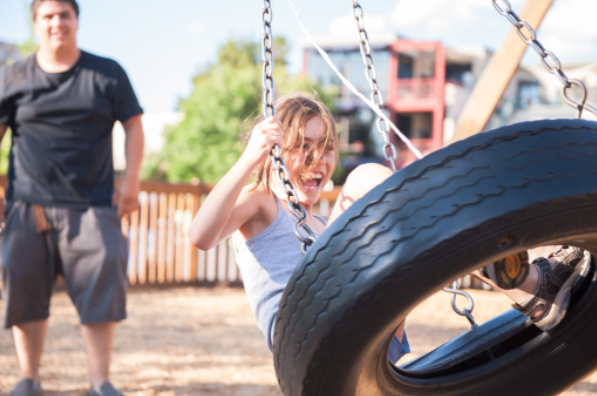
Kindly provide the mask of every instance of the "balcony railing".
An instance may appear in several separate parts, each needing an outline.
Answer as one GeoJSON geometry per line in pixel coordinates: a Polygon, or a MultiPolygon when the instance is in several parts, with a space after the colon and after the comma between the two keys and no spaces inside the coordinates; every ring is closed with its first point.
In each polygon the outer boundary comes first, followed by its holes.
{"type": "Polygon", "coordinates": [[[397,79],[397,99],[424,99],[433,98],[435,95],[435,88],[436,80],[432,78],[412,78],[408,79],[397,79]]]}

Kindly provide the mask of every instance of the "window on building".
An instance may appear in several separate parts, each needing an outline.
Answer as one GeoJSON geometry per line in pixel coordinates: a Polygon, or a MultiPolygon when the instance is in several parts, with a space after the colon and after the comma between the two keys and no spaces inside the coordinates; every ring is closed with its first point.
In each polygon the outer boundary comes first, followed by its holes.
{"type": "Polygon", "coordinates": [[[517,104],[517,108],[522,109],[535,105],[543,103],[542,96],[543,98],[543,90],[538,81],[522,81],[518,83],[517,104]]]}
{"type": "Polygon", "coordinates": [[[398,128],[406,137],[411,138],[412,134],[412,116],[409,114],[397,114],[396,117],[396,125],[398,128]]]}
{"type": "Polygon", "coordinates": [[[404,135],[410,139],[427,139],[432,137],[432,113],[428,112],[420,112],[416,113],[398,113],[396,116],[396,125],[404,135]]]}
{"type": "MultiPolygon", "coordinates": [[[[328,52],[330,58],[339,71],[362,93],[369,97],[370,87],[365,74],[365,68],[360,51],[356,50],[347,50],[345,51],[332,51],[328,52]]],[[[337,87],[340,93],[340,99],[346,103],[353,103],[354,106],[361,101],[344,86],[336,75],[323,59],[319,53],[314,50],[310,50],[308,54],[306,71],[309,78],[315,81],[320,85],[325,88],[332,86],[337,87]]],[[[390,58],[389,50],[385,49],[375,49],[371,52],[374,64],[379,88],[383,97],[387,98],[388,78],[390,58]]]]}
{"type": "Polygon", "coordinates": [[[435,78],[435,51],[420,51],[416,59],[415,66],[415,77],[420,78],[435,78]]]}
{"type": "Polygon", "coordinates": [[[408,79],[413,78],[414,60],[413,58],[407,55],[403,54],[398,54],[398,78],[403,79],[408,79]]]}
{"type": "Polygon", "coordinates": [[[454,83],[458,85],[466,86],[470,77],[472,70],[472,66],[469,62],[465,64],[446,64],[446,81],[454,83]]]}

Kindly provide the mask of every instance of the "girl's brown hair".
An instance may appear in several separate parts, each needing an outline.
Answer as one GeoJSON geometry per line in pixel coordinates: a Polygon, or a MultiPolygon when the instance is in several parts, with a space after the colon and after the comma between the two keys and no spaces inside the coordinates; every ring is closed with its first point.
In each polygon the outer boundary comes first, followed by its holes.
{"type": "MultiPolygon", "coordinates": [[[[298,149],[305,159],[299,170],[299,177],[307,173],[312,166],[317,165],[320,159],[331,146],[334,150],[336,161],[338,154],[336,148],[336,126],[331,112],[316,96],[309,98],[300,94],[289,94],[275,100],[276,117],[282,125],[283,137],[282,158],[286,159],[289,153],[298,149]],[[308,146],[305,145],[304,131],[306,123],[314,117],[320,117],[325,127],[325,131],[321,139],[308,146]]],[[[256,189],[262,182],[268,191],[270,190],[271,176],[275,170],[269,157],[256,169],[256,189]]],[[[254,120],[253,126],[262,121],[265,117],[261,115],[254,120]]],[[[250,133],[245,138],[246,142],[250,137],[250,133]]]]}

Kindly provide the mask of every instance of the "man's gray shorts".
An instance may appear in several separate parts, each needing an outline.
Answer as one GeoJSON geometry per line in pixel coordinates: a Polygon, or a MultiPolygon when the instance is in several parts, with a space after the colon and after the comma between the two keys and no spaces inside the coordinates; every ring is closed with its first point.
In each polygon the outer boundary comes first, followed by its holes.
{"type": "Polygon", "coordinates": [[[17,202],[6,207],[5,227],[0,234],[0,269],[2,280],[2,297],[5,309],[4,324],[5,329],[24,322],[48,319],[50,299],[54,282],[59,273],[65,278],[68,293],[78,312],[82,324],[90,324],[120,321],[126,317],[127,260],[128,254],[127,242],[121,231],[121,222],[114,207],[92,207],[83,209],[50,207],[45,207],[46,218],[53,228],[49,231],[38,233],[31,204],[17,202]]]}

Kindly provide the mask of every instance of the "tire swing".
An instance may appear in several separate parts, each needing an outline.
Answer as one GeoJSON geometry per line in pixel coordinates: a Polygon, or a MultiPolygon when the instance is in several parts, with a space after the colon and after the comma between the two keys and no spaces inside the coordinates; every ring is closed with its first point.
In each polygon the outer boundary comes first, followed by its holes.
{"type": "MultiPolygon", "coordinates": [[[[597,276],[592,266],[573,285],[571,303],[564,321],[550,331],[542,332],[517,311],[510,311],[473,329],[420,358],[396,368],[386,358],[391,337],[408,312],[447,283],[490,262],[542,245],[572,244],[597,254],[597,123],[573,118],[519,123],[472,136],[432,153],[398,172],[355,203],[326,230],[309,248],[287,285],[276,319],[274,339],[274,362],[280,386],[285,395],[325,396],[366,395],[554,395],[564,390],[597,368],[597,276]]],[[[583,83],[566,78],[558,61],[554,73],[563,82],[566,101],[581,112],[586,109],[597,115],[597,110],[584,102],[579,104],[567,98],[566,89],[583,83]]],[[[519,27],[528,27],[509,8],[505,11],[493,3],[499,11],[519,27]]],[[[534,38],[527,43],[547,57],[558,60],[534,38]]]]}
{"type": "Polygon", "coordinates": [[[521,123],[480,134],[435,152],[395,174],[352,206],[327,229],[310,248],[286,288],[278,314],[274,342],[275,367],[285,395],[505,395],[551,395],[559,393],[597,368],[597,280],[591,272],[575,291],[576,300],[571,306],[563,322],[549,332],[542,332],[516,311],[511,311],[471,331],[404,367],[393,368],[387,360],[387,350],[393,332],[409,311],[447,283],[497,259],[541,245],[567,244],[582,247],[597,255],[597,123],[580,120],[553,120],[521,123]]]}

